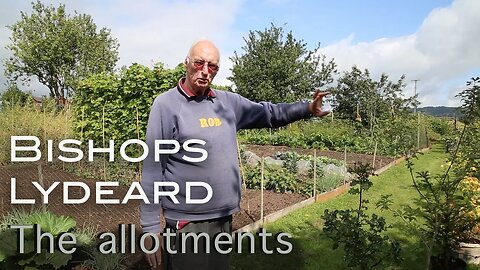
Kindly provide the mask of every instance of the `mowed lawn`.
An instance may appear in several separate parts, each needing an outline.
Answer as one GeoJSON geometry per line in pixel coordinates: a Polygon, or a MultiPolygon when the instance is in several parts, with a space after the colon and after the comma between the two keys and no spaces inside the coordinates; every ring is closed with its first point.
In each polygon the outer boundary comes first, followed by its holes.
{"type": "MultiPolygon", "coordinates": [[[[286,246],[277,244],[274,234],[282,232],[291,234],[293,238],[288,240],[294,245],[291,253],[284,255],[276,253],[269,255],[262,253],[261,240],[258,236],[255,241],[256,247],[254,254],[246,253],[245,249],[241,254],[233,253],[231,259],[232,269],[238,270],[243,269],[274,269],[278,270],[285,269],[303,269],[307,270],[330,269],[347,269],[343,261],[343,256],[348,256],[340,249],[332,251],[332,241],[322,233],[323,221],[321,217],[326,209],[342,209],[358,207],[358,197],[347,193],[327,202],[313,204],[295,212],[265,227],[268,232],[274,235],[268,238],[267,247],[270,251],[276,247],[286,250],[286,246]]],[[[392,267],[390,269],[425,269],[425,250],[423,244],[419,242],[413,230],[405,226],[404,222],[388,211],[381,211],[375,207],[375,203],[385,194],[392,194],[393,203],[392,208],[400,209],[404,205],[408,204],[413,205],[418,194],[412,186],[412,179],[404,161],[378,176],[372,177],[373,187],[365,193],[365,198],[371,201],[368,205],[370,213],[374,212],[384,217],[392,227],[387,233],[401,242],[403,262],[400,266],[392,267]]],[[[428,152],[419,156],[418,160],[414,160],[414,171],[430,171],[431,175],[441,173],[444,169],[447,156],[442,146],[436,145],[428,152]]]]}

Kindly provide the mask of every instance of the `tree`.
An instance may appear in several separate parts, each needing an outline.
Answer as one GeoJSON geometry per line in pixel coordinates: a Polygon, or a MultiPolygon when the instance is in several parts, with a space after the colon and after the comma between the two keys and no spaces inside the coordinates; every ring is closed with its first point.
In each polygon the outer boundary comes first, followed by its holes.
{"type": "Polygon", "coordinates": [[[29,100],[30,102],[31,95],[21,91],[15,84],[9,84],[6,91],[0,95],[0,103],[2,108],[5,108],[18,105],[22,106],[26,105],[29,100]]]}
{"type": "Polygon", "coordinates": [[[472,77],[467,83],[468,88],[465,89],[455,96],[460,97],[463,103],[460,108],[461,111],[464,116],[463,119],[465,122],[470,123],[476,119],[480,119],[480,77],[472,77]]]}
{"type": "Polygon", "coordinates": [[[311,51],[307,51],[307,44],[295,39],[291,31],[285,36],[283,29],[272,24],[270,28],[263,31],[250,31],[248,37],[244,38],[246,45],[241,48],[246,52],[241,56],[237,52],[230,58],[233,62],[232,75],[229,79],[235,83],[236,92],[252,100],[257,101],[287,102],[309,97],[311,91],[333,81],[332,75],[335,71],[336,66],[333,60],[326,62],[324,55],[318,54],[319,46],[311,51]]]}
{"type": "Polygon", "coordinates": [[[404,75],[397,82],[392,82],[386,74],[382,74],[378,81],[373,80],[367,68],[363,71],[355,66],[353,66],[350,72],[345,72],[343,76],[338,79],[338,85],[330,90],[334,99],[335,111],[342,117],[351,119],[355,117],[361,121],[364,126],[368,127],[372,133],[379,120],[384,119],[390,119],[395,116],[407,112],[410,105],[415,102],[414,98],[403,98],[402,93],[404,86],[404,75]]]}
{"type": "Polygon", "coordinates": [[[109,29],[103,28],[97,31],[97,27],[89,15],[76,13],[72,16],[66,13],[65,5],[61,4],[58,8],[45,6],[39,1],[32,3],[33,11],[31,15],[21,12],[21,20],[8,27],[12,31],[11,42],[6,48],[13,52],[13,56],[8,59],[5,64],[6,69],[5,74],[13,81],[20,79],[27,82],[31,76],[36,76],[38,81],[49,88],[51,97],[58,99],[64,99],[73,94],[77,86],[78,81],[90,74],[113,71],[118,57],[118,45],[117,40],[111,37],[109,29]]]}

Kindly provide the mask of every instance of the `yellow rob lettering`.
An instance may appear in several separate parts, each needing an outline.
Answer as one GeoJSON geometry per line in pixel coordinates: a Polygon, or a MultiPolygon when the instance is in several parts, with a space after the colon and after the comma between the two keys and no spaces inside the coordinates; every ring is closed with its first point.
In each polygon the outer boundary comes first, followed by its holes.
{"type": "Polygon", "coordinates": [[[221,126],[222,124],[222,123],[221,119],[217,118],[200,118],[199,121],[200,121],[200,125],[202,128],[209,127],[221,126]]]}
{"type": "Polygon", "coordinates": [[[200,118],[199,121],[200,119],[200,124],[202,128],[208,127],[207,120],[204,118],[200,118]]]}

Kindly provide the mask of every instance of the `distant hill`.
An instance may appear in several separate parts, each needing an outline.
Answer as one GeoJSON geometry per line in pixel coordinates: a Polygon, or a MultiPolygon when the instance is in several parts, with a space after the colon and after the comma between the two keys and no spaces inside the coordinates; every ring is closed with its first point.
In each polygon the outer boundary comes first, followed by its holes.
{"type": "Polygon", "coordinates": [[[425,106],[427,107],[418,108],[419,111],[429,115],[440,117],[449,117],[460,116],[459,108],[457,107],[436,106],[435,106],[425,106]]]}

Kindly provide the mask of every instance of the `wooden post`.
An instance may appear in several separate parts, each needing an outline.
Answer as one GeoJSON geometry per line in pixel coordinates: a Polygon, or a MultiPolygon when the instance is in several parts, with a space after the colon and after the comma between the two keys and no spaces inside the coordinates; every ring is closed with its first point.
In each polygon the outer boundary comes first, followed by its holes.
{"type": "MultiPolygon", "coordinates": [[[[11,108],[10,112],[11,122],[11,136],[15,136],[14,125],[14,114],[15,116],[14,110],[13,99],[13,95],[11,98],[11,108]]],[[[13,163],[12,158],[11,160],[10,160],[13,165],[13,163]]]]}
{"type": "MultiPolygon", "coordinates": [[[[347,171],[348,171],[347,158],[347,147],[345,144],[344,153],[344,165],[347,171]]],[[[344,177],[343,184],[347,183],[346,182],[345,179],[344,177]]]]}
{"type": "Polygon", "coordinates": [[[249,216],[251,214],[250,210],[249,197],[245,192],[247,188],[246,185],[246,181],[243,166],[243,164],[240,151],[240,147],[238,141],[238,140],[236,141],[237,145],[237,154],[239,159],[240,171],[242,182],[242,187],[245,195],[247,206],[247,212],[249,216]]]}
{"type": "MultiPolygon", "coordinates": [[[[42,188],[45,189],[44,179],[43,177],[43,173],[42,164],[40,160],[38,163],[37,161],[37,165],[38,179],[39,183],[42,188]]],[[[41,205],[41,209],[45,210],[47,209],[47,205],[42,203],[41,205]]]]}
{"type": "Polygon", "coordinates": [[[81,112],[82,110],[81,121],[81,139],[82,143],[84,141],[83,134],[84,124],[85,126],[84,119],[84,109],[82,106],[81,112]]]}
{"type": "Polygon", "coordinates": [[[314,149],[313,169],[313,192],[314,200],[316,203],[317,195],[316,197],[317,185],[317,173],[316,168],[317,170],[316,161],[317,163],[316,149],[314,149]]]}
{"type": "Polygon", "coordinates": [[[372,169],[375,170],[376,157],[377,149],[378,142],[376,141],[375,140],[375,145],[372,164],[372,169]]]}
{"type": "Polygon", "coordinates": [[[45,107],[43,110],[43,129],[44,133],[43,131],[44,141],[44,150],[45,152],[43,153],[47,153],[47,139],[46,122],[46,116],[45,107]]]}
{"type": "Polygon", "coordinates": [[[264,159],[262,156],[261,163],[261,205],[260,214],[260,218],[263,225],[264,219],[264,159]]]}
{"type": "Polygon", "coordinates": [[[428,149],[430,146],[430,142],[428,136],[428,132],[427,128],[425,128],[425,132],[426,146],[428,149]]]}
{"type": "MultiPolygon", "coordinates": [[[[102,144],[103,146],[101,147],[105,148],[105,109],[103,106],[102,111],[102,144]]],[[[105,157],[105,153],[103,153],[103,160],[104,178],[105,182],[107,180],[106,163],[105,157]]]]}
{"type": "MultiPolygon", "coordinates": [[[[136,106],[136,127],[137,135],[137,139],[140,140],[139,127],[139,117],[138,106],[136,106]]],[[[142,177],[142,162],[139,162],[139,181],[141,181],[142,177]]]]}
{"type": "MultiPolygon", "coordinates": [[[[67,110],[69,110],[64,108],[64,111],[63,111],[65,115],[65,126],[64,135],[64,139],[67,139],[68,127],[68,117],[67,110]]],[[[62,169],[65,170],[65,163],[66,162],[62,161],[62,169]]]]}

